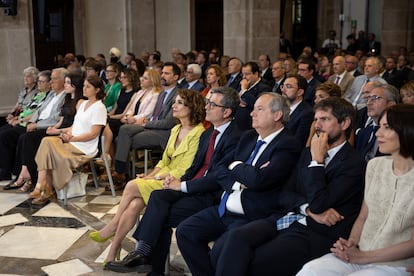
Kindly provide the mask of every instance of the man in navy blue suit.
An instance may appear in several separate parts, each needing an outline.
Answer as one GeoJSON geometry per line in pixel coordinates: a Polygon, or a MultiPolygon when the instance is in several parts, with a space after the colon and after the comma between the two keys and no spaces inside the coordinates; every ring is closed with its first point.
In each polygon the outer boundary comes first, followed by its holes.
{"type": "MultiPolygon", "coordinates": [[[[266,217],[276,208],[272,195],[279,192],[282,187],[287,181],[296,163],[300,148],[295,139],[284,127],[289,118],[289,108],[284,98],[279,94],[268,92],[261,95],[257,100],[251,113],[253,130],[245,132],[239,142],[230,165],[219,166],[216,176],[224,191],[219,205],[210,207],[188,218],[177,227],[176,235],[179,248],[189,268],[193,275],[210,275],[214,273],[210,261],[210,250],[208,243],[218,239],[229,230],[247,223],[253,220],[266,217]]],[[[213,250],[217,243],[216,241],[213,250]]]]}
{"type": "Polygon", "coordinates": [[[151,275],[160,275],[164,274],[164,268],[171,241],[172,228],[177,226],[182,220],[207,207],[217,204],[220,199],[221,188],[216,179],[215,174],[218,163],[230,163],[232,157],[241,133],[233,120],[234,113],[240,102],[237,92],[229,87],[220,87],[212,90],[211,95],[206,101],[206,119],[212,123],[213,127],[205,131],[201,136],[198,150],[192,165],[181,179],[167,178],[164,183],[164,189],[155,191],[151,195],[145,213],[138,226],[133,236],[138,242],[137,249],[129,254],[122,262],[111,262],[106,265],[106,269],[120,272],[143,271],[148,270],[149,264],[153,265],[151,275]]]}
{"type": "Polygon", "coordinates": [[[246,130],[252,128],[252,121],[250,115],[250,113],[253,109],[254,104],[256,100],[262,92],[272,92],[271,88],[260,76],[260,70],[258,64],[255,62],[248,62],[242,66],[242,70],[243,78],[240,82],[240,89],[239,93],[241,100],[240,106],[236,113],[235,120],[241,130],[246,130]]]}
{"type": "Polygon", "coordinates": [[[319,102],[315,107],[315,125],[317,137],[312,140],[311,147],[304,149],[298,163],[297,170],[282,193],[276,195],[274,200],[282,206],[286,206],[286,212],[282,215],[276,213],[265,219],[257,220],[232,231],[220,242],[221,248],[211,260],[216,269],[216,275],[295,275],[307,261],[328,253],[333,243],[340,237],[347,237],[358,214],[361,206],[363,195],[365,162],[360,155],[347,141],[352,129],[352,123],[355,112],[353,106],[344,99],[332,97],[319,102]]]}
{"type": "Polygon", "coordinates": [[[316,69],[315,63],[313,61],[309,60],[304,60],[299,63],[298,68],[298,74],[305,78],[307,82],[307,86],[305,90],[303,98],[309,105],[313,106],[315,97],[316,89],[319,85],[320,81],[315,78],[314,76],[316,69]]]}
{"type": "Polygon", "coordinates": [[[290,107],[290,117],[289,122],[286,126],[296,138],[300,144],[304,147],[308,138],[310,130],[311,125],[313,121],[313,110],[311,106],[303,99],[304,91],[306,90],[307,84],[306,79],[299,75],[289,75],[282,86],[282,95],[286,98],[288,103],[290,107]]]}

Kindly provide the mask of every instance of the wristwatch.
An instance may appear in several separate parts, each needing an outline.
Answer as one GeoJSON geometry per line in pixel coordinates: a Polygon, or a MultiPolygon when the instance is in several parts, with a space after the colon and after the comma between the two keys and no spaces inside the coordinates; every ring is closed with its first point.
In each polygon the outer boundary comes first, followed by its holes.
{"type": "Polygon", "coordinates": [[[158,174],[157,176],[155,176],[156,181],[157,180],[161,180],[161,178],[158,174]]]}

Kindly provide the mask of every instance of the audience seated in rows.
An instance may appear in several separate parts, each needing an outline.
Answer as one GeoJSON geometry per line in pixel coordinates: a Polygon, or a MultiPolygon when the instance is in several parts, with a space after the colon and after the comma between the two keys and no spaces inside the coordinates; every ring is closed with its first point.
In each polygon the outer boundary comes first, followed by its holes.
{"type": "Polygon", "coordinates": [[[142,174],[138,175],[136,179],[129,181],[124,190],[120,205],[114,218],[100,231],[90,233],[90,237],[97,242],[105,241],[113,236],[112,244],[104,263],[104,268],[107,262],[113,262],[118,254],[122,241],[135,224],[139,215],[143,208],[147,205],[150,195],[153,190],[161,189],[164,179],[168,176],[172,176],[179,179],[191,165],[194,159],[199,143],[200,136],[205,130],[202,123],[205,117],[205,112],[203,111],[204,101],[201,95],[195,91],[184,89],[178,91],[172,106],[174,118],[178,120],[179,124],[172,128],[162,159],[158,163],[150,174],[146,175],[142,174]]]}

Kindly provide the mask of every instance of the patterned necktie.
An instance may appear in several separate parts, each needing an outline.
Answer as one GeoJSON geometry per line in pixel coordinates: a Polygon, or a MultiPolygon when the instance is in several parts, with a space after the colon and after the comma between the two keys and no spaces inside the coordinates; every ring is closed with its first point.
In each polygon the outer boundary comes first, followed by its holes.
{"type": "Polygon", "coordinates": [[[155,106],[151,120],[154,121],[154,120],[158,120],[158,116],[160,115],[164,102],[165,97],[167,93],[168,92],[164,91],[159,95],[159,100],[156,106],[155,106]]]}
{"type": "MultiPolygon", "coordinates": [[[[248,159],[245,163],[249,165],[251,165],[253,162],[262,145],[266,143],[266,142],[262,140],[258,140],[252,153],[248,159]]],[[[230,194],[226,191],[224,191],[224,193],[219,205],[218,210],[219,217],[223,217],[226,209],[226,203],[228,199],[229,195],[230,194]]]]}
{"type": "Polygon", "coordinates": [[[300,214],[296,214],[292,212],[289,213],[283,217],[278,219],[276,222],[277,230],[282,230],[288,228],[292,223],[305,217],[304,215],[300,214]]]}
{"type": "Polygon", "coordinates": [[[217,135],[220,133],[219,131],[215,129],[211,135],[209,142],[208,148],[205,156],[203,165],[202,166],[198,171],[194,177],[191,179],[196,179],[201,177],[204,176],[209,166],[212,156],[214,152],[214,147],[217,135]]]}

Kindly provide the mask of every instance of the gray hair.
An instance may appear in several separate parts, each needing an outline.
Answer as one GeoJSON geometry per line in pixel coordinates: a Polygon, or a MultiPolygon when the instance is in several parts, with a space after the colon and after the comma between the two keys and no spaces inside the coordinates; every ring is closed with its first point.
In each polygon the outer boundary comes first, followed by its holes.
{"type": "Polygon", "coordinates": [[[201,76],[202,72],[200,65],[196,64],[189,64],[187,67],[187,69],[191,69],[192,70],[194,75],[195,75],[199,78],[201,76]]]}
{"type": "Polygon", "coordinates": [[[274,113],[278,111],[282,111],[282,117],[281,121],[283,125],[285,125],[289,122],[290,114],[290,108],[285,98],[279,94],[278,93],[270,92],[264,92],[259,96],[267,95],[271,97],[271,101],[269,103],[271,110],[274,113]]]}
{"type": "Polygon", "coordinates": [[[61,76],[62,79],[66,79],[65,78],[69,73],[69,72],[66,68],[62,67],[57,68],[53,69],[52,73],[55,72],[59,72],[61,76]]]}
{"type": "Polygon", "coordinates": [[[25,75],[30,74],[36,81],[37,77],[37,76],[39,72],[38,68],[37,68],[33,66],[30,66],[28,67],[23,70],[23,74],[25,75]]]}
{"type": "Polygon", "coordinates": [[[400,94],[399,93],[398,89],[391,85],[387,84],[382,84],[379,86],[378,87],[383,89],[384,90],[384,94],[388,102],[389,101],[393,101],[397,104],[401,102],[400,94]]]}

